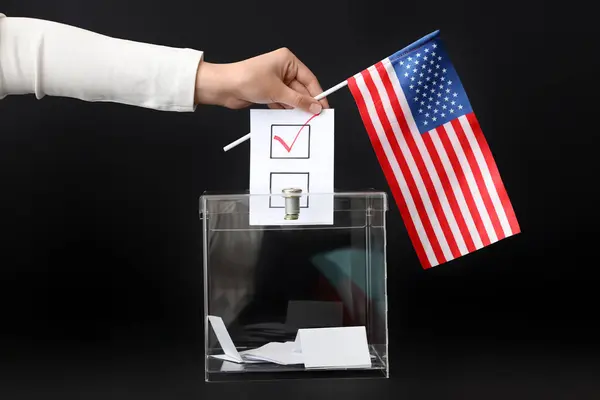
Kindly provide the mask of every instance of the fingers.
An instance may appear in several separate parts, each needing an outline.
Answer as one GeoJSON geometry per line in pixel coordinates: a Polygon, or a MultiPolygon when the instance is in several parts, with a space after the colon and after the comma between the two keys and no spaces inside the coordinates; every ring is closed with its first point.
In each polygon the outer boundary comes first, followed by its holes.
{"type": "MultiPolygon", "coordinates": [[[[290,82],[289,86],[293,89],[302,94],[312,97],[306,87],[296,80],[295,79],[290,82]]],[[[284,105],[285,109],[290,109],[291,107],[284,105]]]]}
{"type": "Polygon", "coordinates": [[[294,79],[289,85],[291,88],[298,92],[308,96],[314,97],[316,96],[311,95],[311,94],[307,88],[297,80],[294,79]]]}
{"type": "MultiPolygon", "coordinates": [[[[298,68],[296,76],[296,80],[300,83],[305,86],[311,96],[315,97],[323,92],[323,90],[320,85],[316,77],[309,68],[296,57],[296,61],[298,68]]],[[[326,98],[320,100],[321,105],[325,108],[329,108],[328,102],[326,98]]]]}
{"type": "MultiPolygon", "coordinates": [[[[296,80],[293,80],[289,85],[290,87],[300,93],[310,96],[310,94],[307,89],[306,87],[296,80]]],[[[269,108],[274,109],[293,109],[293,107],[285,104],[277,103],[273,103],[268,105],[269,108]]]]}
{"type": "Polygon", "coordinates": [[[321,104],[323,108],[330,108],[330,106],[326,97],[318,101],[321,103],[321,104]]]}
{"type": "Polygon", "coordinates": [[[309,94],[305,90],[299,91],[294,89],[286,85],[282,82],[279,90],[277,96],[274,101],[294,108],[298,108],[314,114],[319,114],[323,108],[321,104],[317,101],[309,94]]]}

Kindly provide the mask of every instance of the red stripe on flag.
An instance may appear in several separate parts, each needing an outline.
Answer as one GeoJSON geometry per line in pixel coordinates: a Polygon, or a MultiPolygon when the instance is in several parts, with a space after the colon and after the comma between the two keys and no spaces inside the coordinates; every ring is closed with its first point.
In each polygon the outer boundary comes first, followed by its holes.
{"type": "Polygon", "coordinates": [[[460,208],[448,176],[444,168],[439,155],[432,141],[430,131],[421,136],[430,155],[436,171],[439,177],[447,197],[461,233],[469,252],[474,252],[476,248],[472,237],[460,208]]]}
{"type": "MultiPolygon", "coordinates": [[[[387,71],[387,70],[381,61],[375,65],[376,69],[386,91],[394,114],[401,130],[401,134],[405,139],[418,170],[422,178],[430,200],[447,242],[454,258],[460,257],[461,254],[452,231],[449,225],[447,216],[444,211],[439,197],[436,191],[428,171],[427,170],[421,154],[415,142],[415,138],[411,132],[387,71]]],[[[391,127],[388,122],[389,130],[393,140],[395,141],[395,136],[391,127]]],[[[384,118],[387,122],[388,118],[382,108],[384,118]]],[[[375,104],[382,104],[377,91],[379,101],[375,104]]],[[[386,133],[388,129],[386,126],[386,133]]]]}
{"type": "Polygon", "coordinates": [[[425,268],[429,268],[432,266],[426,254],[422,243],[420,240],[407,206],[405,198],[403,196],[396,178],[383,149],[381,145],[367,109],[361,92],[357,85],[354,77],[348,78],[348,86],[355,100],[364,125],[385,176],[397,205],[410,238],[421,264],[425,268]]]}
{"type": "Polygon", "coordinates": [[[488,234],[484,225],[465,176],[465,174],[460,163],[443,125],[436,128],[436,130],[455,173],[464,197],[476,227],[478,231],[484,246],[491,244],[488,234]]]}
{"type": "Polygon", "coordinates": [[[412,175],[405,157],[398,145],[392,128],[386,114],[378,91],[368,70],[363,70],[362,74],[374,104],[378,118],[384,130],[386,136],[399,165],[418,212],[435,255],[439,263],[443,263],[447,261],[440,244],[435,234],[432,223],[429,218],[424,204],[423,199],[417,189],[414,176],[412,175]]]}
{"type": "Polygon", "coordinates": [[[491,221],[498,240],[503,239],[505,235],[502,229],[498,215],[495,210],[492,200],[485,184],[485,181],[472,149],[464,131],[458,119],[451,120],[451,122],[467,160],[474,177],[478,190],[482,198],[488,215],[491,221]]]}
{"type": "Polygon", "coordinates": [[[512,234],[520,233],[520,227],[510,200],[500,175],[496,164],[488,144],[484,136],[479,123],[474,113],[469,113],[466,116],[472,129],[476,139],[485,159],[486,163],[502,204],[511,228],[512,234]]]}

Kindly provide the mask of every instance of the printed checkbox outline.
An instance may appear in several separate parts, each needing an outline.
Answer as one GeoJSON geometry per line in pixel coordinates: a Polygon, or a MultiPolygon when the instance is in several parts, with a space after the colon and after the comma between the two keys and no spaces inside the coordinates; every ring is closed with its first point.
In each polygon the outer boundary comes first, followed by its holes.
{"type": "MultiPolygon", "coordinates": [[[[269,193],[272,193],[272,183],[274,175],[307,175],[307,192],[310,193],[310,172],[270,172],[269,193]]],[[[274,209],[278,209],[285,208],[285,206],[272,206],[272,195],[269,198],[269,208],[274,209]]],[[[310,204],[310,199],[308,196],[305,207],[301,205],[300,208],[309,208],[310,204]]]]}
{"type": "Polygon", "coordinates": [[[311,125],[309,124],[306,125],[302,124],[271,124],[270,149],[270,159],[310,159],[311,147],[311,125]],[[288,126],[297,127],[299,131],[303,126],[304,128],[300,135],[304,134],[308,134],[308,153],[306,157],[274,157],[273,154],[274,131],[274,127],[279,127],[281,126],[288,126]]]}

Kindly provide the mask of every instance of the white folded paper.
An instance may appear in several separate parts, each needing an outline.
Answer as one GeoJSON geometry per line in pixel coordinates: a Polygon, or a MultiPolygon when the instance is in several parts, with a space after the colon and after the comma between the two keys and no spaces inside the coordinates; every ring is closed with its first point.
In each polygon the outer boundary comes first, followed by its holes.
{"type": "Polygon", "coordinates": [[[210,357],[240,364],[249,363],[273,363],[283,365],[303,365],[308,369],[331,368],[370,368],[372,364],[367,341],[365,326],[324,328],[299,329],[294,342],[270,342],[258,348],[238,352],[221,318],[216,316],[209,316],[208,319],[223,350],[224,354],[216,355],[210,357]]]}

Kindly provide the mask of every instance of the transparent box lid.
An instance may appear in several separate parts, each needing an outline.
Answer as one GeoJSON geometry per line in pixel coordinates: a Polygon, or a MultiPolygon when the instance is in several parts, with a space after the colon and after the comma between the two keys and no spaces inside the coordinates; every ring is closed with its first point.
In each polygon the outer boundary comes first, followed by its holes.
{"type": "MultiPolygon", "coordinates": [[[[205,381],[265,380],[299,378],[389,377],[386,282],[386,227],[387,197],[385,192],[370,190],[357,192],[303,193],[311,203],[326,197],[332,201],[333,220],[325,224],[282,224],[255,225],[250,223],[250,210],[253,199],[273,197],[280,201],[282,194],[206,193],[200,198],[200,217],[203,227],[204,311],[205,345],[205,381]],[[208,316],[217,316],[222,319],[237,351],[257,348],[271,342],[287,342],[295,340],[299,328],[365,326],[371,361],[371,367],[309,369],[302,364],[288,365],[273,363],[238,363],[214,358],[224,352],[208,320],[208,316]]],[[[282,207],[281,212],[283,222],[286,209],[282,207]]]]}

